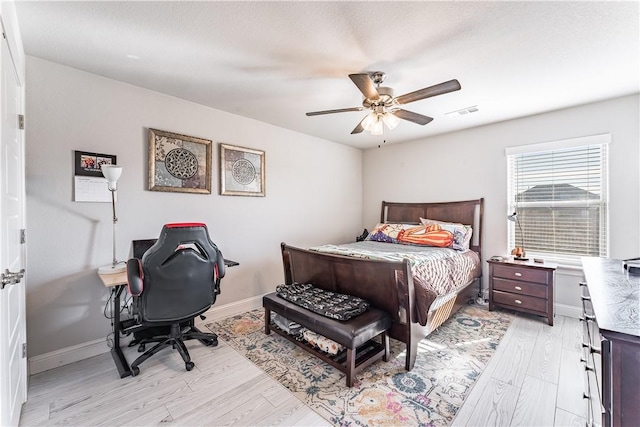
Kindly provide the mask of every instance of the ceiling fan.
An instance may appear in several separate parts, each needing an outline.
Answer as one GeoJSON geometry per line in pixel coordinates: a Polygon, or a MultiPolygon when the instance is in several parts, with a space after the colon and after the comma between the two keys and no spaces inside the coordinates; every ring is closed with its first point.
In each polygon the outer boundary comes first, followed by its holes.
{"type": "Polygon", "coordinates": [[[361,107],[357,107],[311,112],[306,113],[307,116],[312,116],[346,112],[370,110],[370,113],[361,120],[350,134],[357,134],[365,131],[370,131],[372,135],[382,135],[385,124],[390,129],[394,129],[398,124],[401,118],[421,125],[425,125],[433,120],[433,118],[420,114],[399,108],[402,105],[423,99],[456,91],[461,89],[460,83],[455,79],[395,97],[393,88],[381,86],[386,76],[384,72],[377,71],[372,73],[350,74],[350,78],[364,96],[361,107]]]}

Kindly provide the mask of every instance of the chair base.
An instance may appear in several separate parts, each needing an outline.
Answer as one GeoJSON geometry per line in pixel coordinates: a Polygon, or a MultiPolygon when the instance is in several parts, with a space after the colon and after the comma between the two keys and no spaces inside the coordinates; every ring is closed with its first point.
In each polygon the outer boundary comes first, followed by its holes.
{"type": "Polygon", "coordinates": [[[211,333],[204,333],[198,330],[192,321],[185,325],[176,324],[170,325],[169,333],[133,341],[139,343],[139,351],[144,351],[145,345],[154,342],[158,344],[147,350],[130,365],[132,376],[138,375],[140,371],[138,365],[165,348],[169,346],[177,350],[185,363],[185,369],[190,372],[195,365],[191,360],[190,356],[184,341],[191,339],[199,339],[204,345],[211,346],[218,346],[217,334],[211,333]]]}

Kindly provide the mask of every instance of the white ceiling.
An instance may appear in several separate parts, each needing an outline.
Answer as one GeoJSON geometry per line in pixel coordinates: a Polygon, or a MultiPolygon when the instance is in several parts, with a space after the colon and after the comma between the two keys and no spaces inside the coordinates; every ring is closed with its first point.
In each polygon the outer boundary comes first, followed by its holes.
{"type": "Polygon", "coordinates": [[[400,142],[633,93],[640,92],[639,2],[394,2],[170,2],[18,1],[16,7],[25,49],[27,54],[328,140],[362,148],[400,142]],[[395,88],[396,96],[452,79],[459,79],[462,90],[408,104],[405,109],[435,118],[424,127],[404,120],[395,130],[376,137],[366,132],[356,135],[349,134],[366,113],[354,112],[308,117],[304,112],[361,106],[362,96],[347,74],[379,70],[387,73],[385,85],[395,88]],[[477,113],[459,116],[444,114],[474,105],[480,107],[477,113]]]}

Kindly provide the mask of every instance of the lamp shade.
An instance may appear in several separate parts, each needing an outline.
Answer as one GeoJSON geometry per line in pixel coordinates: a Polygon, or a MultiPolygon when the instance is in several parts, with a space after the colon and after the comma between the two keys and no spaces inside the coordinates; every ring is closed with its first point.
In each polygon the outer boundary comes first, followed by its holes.
{"type": "Polygon", "coordinates": [[[367,131],[371,131],[373,127],[377,120],[377,114],[373,111],[367,115],[364,119],[361,124],[363,128],[367,131]]]}
{"type": "Polygon", "coordinates": [[[395,115],[390,112],[385,112],[383,116],[382,117],[385,125],[391,130],[398,126],[400,119],[398,119],[395,115]]]}
{"type": "Polygon", "coordinates": [[[110,189],[115,189],[119,178],[122,172],[122,167],[115,165],[102,164],[101,169],[103,176],[107,179],[108,183],[110,189]]]}
{"type": "Polygon", "coordinates": [[[371,135],[378,136],[378,135],[382,135],[383,133],[384,128],[382,119],[379,116],[377,120],[374,124],[371,130],[371,135]]]}

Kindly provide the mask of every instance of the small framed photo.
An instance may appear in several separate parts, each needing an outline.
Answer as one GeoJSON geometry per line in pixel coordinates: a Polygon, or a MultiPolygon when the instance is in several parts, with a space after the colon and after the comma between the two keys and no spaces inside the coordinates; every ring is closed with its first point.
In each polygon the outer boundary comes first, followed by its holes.
{"type": "Polygon", "coordinates": [[[200,138],[153,129],[149,129],[149,190],[154,191],[200,193],[211,194],[212,141],[200,138]]]}
{"type": "Polygon", "coordinates": [[[78,176],[103,177],[101,169],[101,164],[116,164],[116,156],[114,155],[103,154],[78,151],[74,151],[74,175],[78,176]]]}
{"type": "Polygon", "coordinates": [[[220,195],[247,196],[252,196],[265,197],[265,152],[258,150],[230,145],[224,144],[220,144],[220,195]]]}

